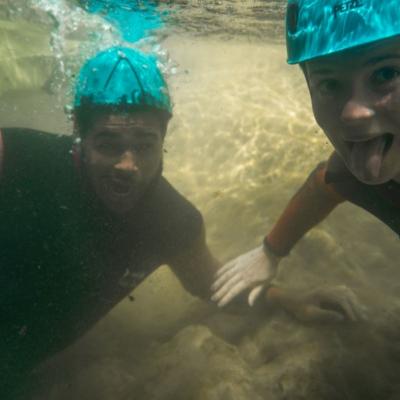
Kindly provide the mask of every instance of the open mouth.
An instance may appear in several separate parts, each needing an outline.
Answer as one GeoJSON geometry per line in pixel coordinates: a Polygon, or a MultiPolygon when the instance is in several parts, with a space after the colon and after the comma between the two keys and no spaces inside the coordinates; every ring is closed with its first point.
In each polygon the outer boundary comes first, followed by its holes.
{"type": "Polygon", "coordinates": [[[393,143],[394,139],[394,135],[390,133],[387,133],[383,135],[382,138],[384,142],[383,156],[387,155],[386,154],[390,149],[393,143]]]}
{"type": "Polygon", "coordinates": [[[130,194],[132,190],[132,183],[121,180],[111,179],[106,179],[104,182],[104,186],[106,191],[111,194],[115,196],[126,196],[130,194]]]}

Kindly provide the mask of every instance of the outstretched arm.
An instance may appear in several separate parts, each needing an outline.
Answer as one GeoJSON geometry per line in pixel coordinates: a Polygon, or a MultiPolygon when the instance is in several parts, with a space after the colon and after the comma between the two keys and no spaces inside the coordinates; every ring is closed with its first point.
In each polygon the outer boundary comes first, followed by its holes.
{"type": "Polygon", "coordinates": [[[334,207],[344,200],[330,187],[325,184],[324,180],[326,165],[321,164],[310,176],[300,190],[292,199],[275,226],[265,240],[264,245],[241,256],[222,267],[210,252],[206,244],[204,229],[192,245],[182,253],[170,260],[169,264],[185,288],[191,293],[206,300],[211,298],[221,306],[227,305],[242,292],[249,292],[248,302],[252,305],[258,299],[259,308],[264,303],[277,305],[288,311],[302,321],[339,321],[344,319],[355,320],[364,319],[364,310],[351,290],[344,286],[329,286],[302,292],[298,292],[268,285],[273,278],[282,256],[286,255],[298,240],[311,228],[327,216],[334,207]]]}
{"type": "Polygon", "coordinates": [[[300,189],[290,201],[271,231],[263,240],[263,245],[227,263],[217,272],[215,281],[212,287],[214,293],[212,299],[222,306],[227,304],[240,293],[246,290],[250,290],[248,301],[251,306],[274,277],[281,258],[287,255],[300,238],[310,229],[325,218],[344,199],[335,192],[334,188],[325,183],[326,163],[322,163],[313,171],[300,189]]]}
{"type": "Polygon", "coordinates": [[[216,272],[220,266],[220,264],[213,256],[209,250],[206,243],[204,225],[200,234],[190,246],[181,253],[170,260],[169,265],[184,287],[189,292],[193,295],[201,298],[205,300],[209,300],[211,296],[211,292],[210,288],[216,272]]]}
{"type": "Polygon", "coordinates": [[[298,241],[312,228],[327,217],[332,210],[345,199],[337,193],[332,185],[325,183],[325,177],[327,166],[327,162],[320,164],[310,175],[298,192],[292,198],[270,233],[264,238],[264,245],[270,249],[274,254],[281,257],[286,256],[298,241]]]}
{"type": "MultiPolygon", "coordinates": [[[[358,320],[363,318],[363,310],[357,299],[351,290],[343,286],[326,287],[303,292],[297,292],[277,287],[269,287],[265,290],[263,285],[257,308],[262,310],[263,304],[273,304],[286,310],[299,319],[305,321],[340,321],[344,319],[358,320]]],[[[212,293],[211,285],[216,274],[220,273],[220,263],[213,257],[206,244],[204,228],[198,238],[184,251],[170,260],[169,264],[186,290],[193,295],[208,301],[212,293]]],[[[254,276],[250,275],[235,281],[235,285],[239,287],[246,286],[254,276]]],[[[243,304],[242,299],[237,305],[243,304]]]]}
{"type": "Polygon", "coordinates": [[[231,261],[218,270],[212,287],[213,293],[212,299],[217,302],[219,306],[225,306],[242,292],[249,291],[248,302],[252,306],[257,298],[261,300],[278,304],[302,320],[339,320],[344,316],[352,320],[360,319],[361,308],[351,290],[342,286],[328,287],[319,288],[311,291],[301,293],[268,286],[274,277],[281,258],[287,255],[296,243],[313,227],[325,218],[337,205],[345,200],[334,189],[331,185],[325,183],[325,178],[327,163],[321,163],[310,175],[304,184],[291,200],[273,228],[263,241],[263,245],[231,261]]]}

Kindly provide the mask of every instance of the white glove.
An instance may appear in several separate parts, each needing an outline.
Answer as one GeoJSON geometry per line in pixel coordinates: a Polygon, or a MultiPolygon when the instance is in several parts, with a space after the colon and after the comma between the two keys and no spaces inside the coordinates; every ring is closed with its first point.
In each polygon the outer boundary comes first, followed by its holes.
{"type": "Polygon", "coordinates": [[[230,261],[217,271],[215,275],[215,280],[211,287],[212,295],[211,300],[217,302],[219,307],[225,306],[241,293],[246,290],[250,290],[248,298],[248,303],[252,307],[256,299],[260,296],[267,284],[274,278],[280,258],[267,251],[264,250],[263,245],[230,261]]]}

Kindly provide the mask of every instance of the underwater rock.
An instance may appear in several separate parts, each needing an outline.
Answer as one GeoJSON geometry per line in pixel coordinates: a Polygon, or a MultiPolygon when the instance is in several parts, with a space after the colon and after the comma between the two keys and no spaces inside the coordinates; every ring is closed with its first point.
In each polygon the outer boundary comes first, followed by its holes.
{"type": "Polygon", "coordinates": [[[281,400],[396,400],[400,398],[398,379],[400,368],[400,343],[397,333],[400,326],[398,306],[370,323],[325,325],[301,324],[281,312],[276,312],[242,336],[236,346],[215,335],[209,327],[202,325],[189,325],[182,329],[173,337],[163,343],[153,342],[144,356],[136,357],[127,350],[125,357],[111,356],[90,360],[72,375],[61,377],[59,382],[46,390],[34,400],[66,400],[71,398],[109,400],[281,400]]]}
{"type": "Polygon", "coordinates": [[[399,348],[400,340],[388,337],[394,328],[387,330],[393,323],[393,313],[390,318],[356,324],[338,324],[334,325],[302,324],[283,316],[278,316],[267,323],[252,336],[243,341],[240,347],[240,351],[254,369],[254,384],[258,391],[269,395],[262,398],[276,400],[306,400],[340,400],[344,399],[359,400],[388,399],[399,393],[396,378],[400,371],[400,360],[393,357],[394,348],[399,348]]]}
{"type": "Polygon", "coordinates": [[[161,345],[141,369],[143,375],[138,379],[140,383],[133,391],[138,398],[147,399],[202,400],[233,399],[242,400],[253,399],[258,400],[262,399],[254,389],[252,374],[251,370],[240,354],[236,347],[231,345],[214,335],[206,326],[192,325],[183,329],[170,341],[161,345]]]}

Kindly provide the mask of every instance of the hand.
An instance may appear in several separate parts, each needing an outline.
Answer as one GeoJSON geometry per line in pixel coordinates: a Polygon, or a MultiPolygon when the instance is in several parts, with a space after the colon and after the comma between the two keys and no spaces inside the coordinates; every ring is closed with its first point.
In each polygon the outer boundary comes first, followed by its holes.
{"type": "Polygon", "coordinates": [[[217,302],[219,307],[225,306],[241,293],[246,290],[250,290],[248,302],[251,307],[257,298],[259,297],[269,282],[274,278],[280,258],[275,256],[261,246],[232,260],[219,269],[216,274],[214,282],[210,289],[214,293],[210,300],[217,302]]]}
{"type": "MultiPolygon", "coordinates": [[[[297,319],[307,322],[338,322],[348,320],[355,322],[367,319],[365,306],[361,305],[357,297],[351,289],[343,285],[318,288],[301,294],[296,294],[289,292],[280,292],[279,288],[276,294],[272,294],[271,297],[277,300],[288,311],[294,315],[297,319]]],[[[271,288],[272,293],[276,288],[271,288]]]]}

